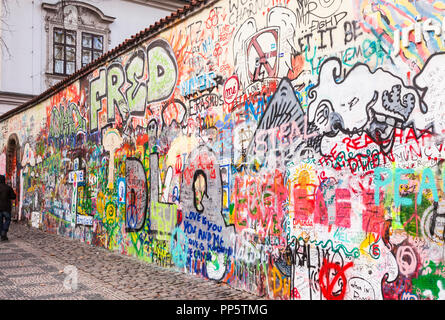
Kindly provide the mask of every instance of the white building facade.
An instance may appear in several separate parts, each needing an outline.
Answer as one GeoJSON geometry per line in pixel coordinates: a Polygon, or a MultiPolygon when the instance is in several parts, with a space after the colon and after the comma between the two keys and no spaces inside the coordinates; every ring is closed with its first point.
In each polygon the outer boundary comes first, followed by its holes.
{"type": "Polygon", "coordinates": [[[48,89],[61,80],[93,61],[104,53],[114,48],[135,34],[187,4],[186,0],[94,0],[78,1],[56,0],[2,0],[0,7],[1,24],[0,31],[0,38],[2,42],[0,50],[0,115],[20,105],[48,89]]]}

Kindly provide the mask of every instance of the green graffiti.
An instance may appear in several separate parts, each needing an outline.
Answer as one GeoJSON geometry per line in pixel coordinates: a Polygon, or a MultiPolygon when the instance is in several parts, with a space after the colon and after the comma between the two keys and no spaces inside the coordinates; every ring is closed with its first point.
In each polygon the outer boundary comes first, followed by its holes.
{"type": "Polygon", "coordinates": [[[443,275],[444,267],[442,261],[438,266],[431,260],[426,267],[422,268],[420,272],[421,274],[419,277],[412,279],[413,291],[419,296],[423,298],[431,298],[431,296],[435,299],[444,298],[445,291],[442,290],[445,286],[445,278],[441,275],[443,275]]]}
{"type": "MultiPolygon", "coordinates": [[[[329,240],[325,242],[321,241],[317,242],[315,240],[311,240],[310,243],[315,243],[316,246],[319,246],[325,249],[329,246],[330,246],[331,250],[336,253],[342,250],[346,257],[351,257],[358,258],[360,255],[360,251],[358,248],[354,248],[350,251],[342,244],[338,244],[338,245],[334,247],[333,241],[329,240]]],[[[300,240],[304,240],[301,237],[300,240]]]]}
{"type": "Polygon", "coordinates": [[[144,54],[143,50],[139,50],[130,58],[126,68],[126,73],[127,79],[130,85],[126,92],[126,96],[128,103],[128,112],[131,112],[133,114],[144,114],[145,109],[145,105],[147,94],[147,85],[137,80],[142,78],[144,74],[145,63],[144,54]]]}
{"type": "Polygon", "coordinates": [[[123,73],[122,66],[118,63],[114,63],[110,65],[107,71],[107,117],[109,121],[114,121],[115,117],[115,106],[120,110],[126,103],[125,98],[120,90],[125,84],[125,79],[123,73]]]}
{"type": "Polygon", "coordinates": [[[66,107],[61,104],[58,109],[55,105],[51,112],[50,124],[49,133],[50,137],[57,139],[62,138],[70,137],[76,135],[80,131],[86,132],[86,120],[82,116],[76,103],[70,102],[66,107]]]}
{"type": "Polygon", "coordinates": [[[424,212],[431,206],[431,203],[425,195],[422,195],[422,201],[420,205],[415,205],[416,199],[416,194],[409,194],[404,196],[412,201],[412,205],[406,206],[402,205],[400,208],[400,221],[404,229],[409,235],[414,236],[418,236],[421,234],[420,227],[420,222],[424,212]]]}

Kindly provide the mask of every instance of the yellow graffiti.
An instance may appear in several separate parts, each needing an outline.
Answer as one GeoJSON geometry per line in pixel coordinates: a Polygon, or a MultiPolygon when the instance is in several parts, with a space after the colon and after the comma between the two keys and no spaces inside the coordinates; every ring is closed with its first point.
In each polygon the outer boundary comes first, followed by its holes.
{"type": "Polygon", "coordinates": [[[106,222],[110,225],[116,223],[116,210],[114,205],[110,203],[108,203],[106,209],[106,222]]]}
{"type": "Polygon", "coordinates": [[[176,218],[177,206],[175,205],[165,204],[152,201],[150,210],[151,216],[151,220],[156,223],[157,230],[158,232],[157,236],[157,240],[163,240],[168,242],[170,239],[170,235],[172,230],[176,224],[177,219],[176,218]]]}
{"type": "Polygon", "coordinates": [[[272,284],[271,286],[274,299],[275,298],[279,297],[286,298],[284,297],[289,297],[290,293],[290,279],[281,275],[281,272],[275,267],[277,266],[273,266],[271,270],[270,280],[272,284]]]}
{"type": "Polygon", "coordinates": [[[104,194],[100,191],[97,196],[97,200],[96,204],[97,212],[99,213],[99,217],[103,218],[104,214],[105,204],[105,198],[104,194]]]}
{"type": "Polygon", "coordinates": [[[369,256],[369,247],[376,242],[376,240],[375,236],[371,233],[369,233],[367,237],[362,242],[360,246],[360,252],[365,256],[369,256]]]}

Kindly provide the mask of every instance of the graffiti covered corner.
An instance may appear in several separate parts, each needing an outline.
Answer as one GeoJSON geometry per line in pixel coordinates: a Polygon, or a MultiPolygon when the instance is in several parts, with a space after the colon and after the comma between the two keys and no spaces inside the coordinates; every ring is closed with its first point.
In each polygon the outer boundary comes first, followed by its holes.
{"type": "Polygon", "coordinates": [[[219,0],[206,6],[196,5],[194,15],[187,15],[155,35],[146,32],[142,41],[108,59],[91,65],[83,77],[70,80],[61,90],[48,93],[40,102],[13,114],[0,117],[2,155],[1,166],[19,196],[16,205],[20,215],[34,227],[108,249],[152,263],[227,284],[268,299],[307,300],[409,300],[444,299],[445,164],[445,56],[442,6],[433,1],[378,2],[371,0],[347,1],[219,0]]]}

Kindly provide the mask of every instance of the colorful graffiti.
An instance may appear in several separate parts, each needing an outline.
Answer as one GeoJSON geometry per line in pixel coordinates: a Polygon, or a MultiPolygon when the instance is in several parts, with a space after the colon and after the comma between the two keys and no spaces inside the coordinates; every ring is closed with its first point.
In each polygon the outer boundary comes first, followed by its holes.
{"type": "Polygon", "coordinates": [[[30,108],[9,117],[0,117],[3,167],[14,169],[15,187],[19,189],[19,214],[33,226],[154,263],[227,284],[270,299],[317,300],[445,299],[444,249],[445,231],[445,112],[444,1],[322,1],[254,1],[220,0],[183,19],[106,62],[92,66],[88,73],[30,108]],[[7,142],[13,134],[20,147],[20,161],[13,161],[7,142]]]}

